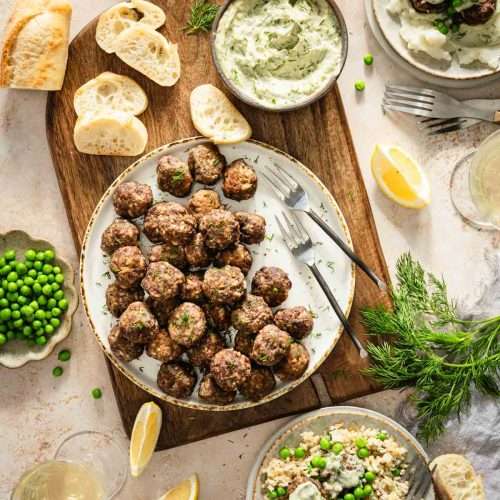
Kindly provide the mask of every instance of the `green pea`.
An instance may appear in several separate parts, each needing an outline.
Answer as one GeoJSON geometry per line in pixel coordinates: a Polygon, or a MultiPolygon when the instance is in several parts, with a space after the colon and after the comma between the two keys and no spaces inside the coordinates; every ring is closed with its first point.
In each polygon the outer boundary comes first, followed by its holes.
{"type": "Polygon", "coordinates": [[[37,282],[41,284],[42,285],[44,285],[48,283],[48,279],[46,275],[42,274],[40,274],[37,278],[37,282]]]}
{"type": "Polygon", "coordinates": [[[4,257],[6,261],[10,261],[15,260],[16,256],[16,254],[14,250],[8,250],[4,252],[4,257]]]}
{"type": "Polygon", "coordinates": [[[91,392],[93,398],[96,399],[100,399],[102,396],[102,390],[99,388],[93,388],[91,392]]]}
{"type": "Polygon", "coordinates": [[[41,320],[45,319],[45,311],[44,311],[40,309],[34,312],[36,313],[34,314],[36,319],[41,320]]]}
{"type": "Polygon", "coordinates": [[[58,317],[62,314],[62,310],[60,308],[56,307],[53,307],[51,311],[52,317],[58,317]]]}
{"type": "Polygon", "coordinates": [[[46,306],[48,302],[47,298],[43,295],[37,298],[37,302],[42,306],[46,306]]]}
{"type": "Polygon", "coordinates": [[[6,261],[4,257],[0,257],[0,269],[4,266],[6,265],[6,261]]]}
{"type": "Polygon", "coordinates": [[[35,333],[36,336],[41,336],[45,334],[44,329],[42,328],[40,328],[36,330],[35,333]]]}
{"type": "Polygon", "coordinates": [[[2,288],[6,291],[8,287],[9,283],[6,279],[3,279],[1,283],[2,284],[2,288]]]}
{"type": "Polygon", "coordinates": [[[51,284],[55,281],[55,275],[52,273],[48,274],[47,277],[48,283],[52,283],[51,284]]]}
{"type": "Polygon", "coordinates": [[[366,484],[363,489],[364,495],[366,497],[371,495],[373,491],[372,485],[366,484]]]}
{"type": "Polygon", "coordinates": [[[42,251],[38,251],[36,255],[36,260],[39,261],[44,261],[45,259],[45,253],[42,251]]]}
{"type": "Polygon", "coordinates": [[[50,320],[52,318],[52,314],[50,310],[49,312],[48,309],[45,313],[45,318],[46,320],[50,320]]]}
{"type": "Polygon", "coordinates": [[[274,499],[278,497],[277,493],[273,490],[272,491],[268,491],[267,493],[267,497],[270,499],[274,499]]]}
{"type": "Polygon", "coordinates": [[[57,304],[57,301],[53,298],[49,298],[47,302],[47,308],[50,309],[54,308],[57,304]]]}
{"type": "Polygon", "coordinates": [[[7,300],[8,300],[11,302],[15,302],[17,301],[19,296],[17,292],[8,292],[6,295],[7,300]]]}
{"type": "Polygon", "coordinates": [[[51,318],[50,323],[54,328],[55,329],[57,329],[60,325],[61,323],[59,319],[55,318],[51,318]]]}
{"type": "Polygon", "coordinates": [[[445,25],[443,24],[438,27],[438,30],[444,35],[448,34],[449,30],[449,28],[445,25]]]}
{"type": "Polygon", "coordinates": [[[9,274],[10,271],[11,273],[11,266],[7,265],[6,265],[2,267],[0,271],[0,275],[5,276],[9,274]]]}
{"type": "Polygon", "coordinates": [[[13,312],[12,310],[11,316],[13,320],[17,320],[21,318],[21,312],[18,310],[14,310],[13,312]]]}
{"type": "Polygon", "coordinates": [[[65,310],[68,308],[68,301],[65,299],[61,299],[58,303],[58,307],[62,310],[64,311],[65,310]]]}
{"type": "Polygon", "coordinates": [[[44,331],[49,335],[53,334],[54,330],[54,327],[51,325],[49,324],[45,326],[44,331]]]}
{"type": "Polygon", "coordinates": [[[18,288],[17,284],[13,282],[9,282],[7,288],[8,292],[15,292],[19,289],[18,288]]]}
{"type": "Polygon", "coordinates": [[[55,292],[59,290],[60,289],[60,285],[57,283],[51,283],[52,292],[55,292]]]}
{"type": "Polygon", "coordinates": [[[55,282],[61,284],[64,282],[64,275],[60,273],[59,273],[55,275],[55,282]]]}
{"type": "Polygon", "coordinates": [[[10,309],[5,308],[0,311],[0,320],[5,321],[7,321],[11,319],[11,316],[12,314],[10,309]]]}
{"type": "Polygon", "coordinates": [[[370,454],[369,450],[366,448],[359,448],[357,451],[357,456],[362,459],[367,458],[370,454]]]}
{"type": "Polygon", "coordinates": [[[365,82],[363,80],[359,80],[355,82],[354,86],[357,91],[361,91],[365,90],[366,86],[365,82]]]}
{"type": "Polygon", "coordinates": [[[353,493],[355,498],[363,498],[364,496],[364,491],[362,487],[356,487],[353,493]]]}
{"type": "Polygon", "coordinates": [[[321,456],[314,456],[311,461],[311,465],[316,468],[323,469],[326,467],[326,460],[321,456]]]}
{"type": "Polygon", "coordinates": [[[381,432],[376,435],[376,438],[382,441],[386,440],[388,436],[387,433],[383,432],[381,432]]]}
{"type": "Polygon", "coordinates": [[[365,480],[370,483],[374,481],[376,477],[376,475],[375,473],[371,471],[366,471],[364,475],[365,480]]]}
{"type": "Polygon", "coordinates": [[[6,324],[0,324],[0,333],[4,333],[6,332],[8,328],[6,324]]]}
{"type": "Polygon", "coordinates": [[[344,447],[342,443],[338,442],[335,442],[333,445],[332,449],[333,451],[336,455],[340,454],[343,450],[344,447]]]}
{"type": "Polygon", "coordinates": [[[41,321],[37,320],[34,320],[32,324],[32,326],[35,330],[39,330],[42,326],[42,325],[41,321]]]}
{"type": "Polygon", "coordinates": [[[58,354],[58,360],[62,362],[66,362],[70,360],[71,356],[71,352],[69,350],[65,349],[66,350],[61,350],[58,354]]]}
{"type": "Polygon", "coordinates": [[[57,366],[53,369],[52,373],[54,377],[60,377],[63,373],[63,368],[59,366],[57,366]]]}
{"type": "Polygon", "coordinates": [[[299,459],[303,458],[305,455],[306,454],[305,449],[299,447],[294,450],[294,456],[299,459]]]}
{"type": "Polygon", "coordinates": [[[401,474],[401,470],[399,468],[395,468],[391,470],[391,474],[395,477],[399,477],[401,474]]]}
{"type": "Polygon", "coordinates": [[[42,287],[42,292],[45,296],[49,296],[52,295],[52,289],[50,285],[48,284],[47,284],[42,287]]]}
{"type": "Polygon", "coordinates": [[[23,334],[28,337],[34,332],[30,326],[26,326],[24,327],[23,328],[23,334]]]}
{"type": "Polygon", "coordinates": [[[288,459],[291,455],[290,449],[286,447],[284,447],[279,450],[279,456],[284,460],[288,459]]]}
{"type": "Polygon", "coordinates": [[[365,65],[372,65],[374,61],[373,55],[371,53],[367,53],[364,57],[363,60],[365,65]]]}
{"type": "Polygon", "coordinates": [[[43,273],[45,273],[47,275],[51,273],[52,273],[53,267],[52,265],[48,264],[44,264],[42,269],[43,273]]]}
{"type": "Polygon", "coordinates": [[[30,302],[29,306],[35,311],[39,309],[39,305],[37,301],[36,300],[32,300],[34,301],[30,302]]]}
{"type": "Polygon", "coordinates": [[[26,276],[23,281],[24,286],[31,287],[32,287],[35,282],[33,278],[29,276],[26,276]]]}
{"type": "Polygon", "coordinates": [[[5,308],[9,306],[9,303],[7,299],[5,298],[1,298],[0,301],[0,308],[5,308]]]}
{"type": "Polygon", "coordinates": [[[17,303],[12,303],[10,306],[10,307],[12,311],[17,311],[19,310],[21,306],[17,303]]]}
{"type": "Polygon", "coordinates": [[[463,0],[452,0],[452,3],[453,7],[457,8],[461,6],[462,6],[463,2],[463,0]]]}
{"type": "Polygon", "coordinates": [[[32,249],[30,249],[26,251],[24,255],[26,260],[30,261],[34,261],[36,258],[36,252],[32,249]]]}
{"type": "Polygon", "coordinates": [[[12,330],[8,330],[6,334],[7,340],[10,340],[8,341],[15,339],[15,334],[12,330]]]}
{"type": "Polygon", "coordinates": [[[327,451],[331,448],[331,444],[330,440],[326,437],[322,437],[320,440],[320,448],[325,451],[327,451]]]}
{"type": "Polygon", "coordinates": [[[19,329],[23,327],[24,323],[23,319],[19,319],[15,321],[14,320],[13,324],[15,328],[19,329]]]}
{"type": "Polygon", "coordinates": [[[30,316],[34,314],[34,313],[33,309],[29,306],[26,305],[21,308],[21,312],[23,316],[30,316]]]}
{"type": "Polygon", "coordinates": [[[34,294],[39,295],[42,293],[42,286],[38,283],[34,283],[33,287],[32,288],[34,294]]]}
{"type": "Polygon", "coordinates": [[[16,271],[19,275],[23,275],[26,274],[28,269],[24,263],[18,263],[16,266],[16,271]]]}
{"type": "Polygon", "coordinates": [[[62,290],[58,290],[58,291],[54,293],[53,297],[57,300],[60,300],[64,298],[64,292],[62,290]]]}
{"type": "Polygon", "coordinates": [[[0,298],[4,298],[5,294],[5,290],[2,288],[0,288],[0,298]]]}
{"type": "Polygon", "coordinates": [[[286,495],[287,493],[287,489],[283,487],[279,486],[280,487],[277,487],[275,491],[276,491],[278,497],[281,497],[286,495]]]}
{"type": "Polygon", "coordinates": [[[0,333],[0,345],[4,345],[7,341],[7,336],[2,333],[0,333]]]}
{"type": "Polygon", "coordinates": [[[28,276],[29,277],[33,279],[37,277],[37,271],[34,269],[30,269],[27,274],[28,276]]]}
{"type": "Polygon", "coordinates": [[[30,287],[26,285],[22,285],[24,286],[21,286],[20,291],[21,295],[26,296],[30,296],[32,293],[32,291],[30,287]]]}
{"type": "Polygon", "coordinates": [[[33,264],[33,268],[38,271],[42,270],[43,264],[44,263],[39,260],[36,260],[33,264]]]}
{"type": "Polygon", "coordinates": [[[365,438],[361,437],[355,440],[355,444],[358,449],[361,448],[366,448],[367,446],[367,441],[365,438]]]}
{"type": "Polygon", "coordinates": [[[6,278],[8,282],[16,282],[18,278],[18,274],[15,271],[11,271],[7,276],[7,278],[6,278]]]}
{"type": "Polygon", "coordinates": [[[55,258],[55,254],[53,250],[49,249],[45,251],[45,260],[47,261],[51,261],[55,258]]]}
{"type": "Polygon", "coordinates": [[[355,500],[355,496],[351,493],[346,493],[348,494],[344,495],[343,500],[355,500]]]}
{"type": "Polygon", "coordinates": [[[47,338],[43,335],[39,336],[37,336],[35,340],[36,344],[41,345],[45,345],[47,342],[47,338]]]}

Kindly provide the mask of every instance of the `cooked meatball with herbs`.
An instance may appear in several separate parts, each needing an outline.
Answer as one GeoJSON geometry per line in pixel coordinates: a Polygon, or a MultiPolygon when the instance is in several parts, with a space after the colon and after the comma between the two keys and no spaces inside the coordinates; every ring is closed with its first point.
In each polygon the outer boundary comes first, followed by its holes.
{"type": "Polygon", "coordinates": [[[286,300],[288,296],[288,293],[292,286],[292,284],[286,273],[281,269],[277,267],[262,267],[254,276],[251,286],[252,293],[263,297],[266,302],[272,307],[278,306],[286,300]]]}
{"type": "Polygon", "coordinates": [[[164,242],[168,242],[175,245],[184,245],[190,242],[196,232],[197,223],[195,218],[180,204],[173,202],[168,202],[168,213],[163,215],[160,220],[159,231],[164,242]]]}
{"type": "Polygon", "coordinates": [[[161,222],[166,216],[170,215],[171,210],[169,202],[160,202],[153,205],[148,211],[144,219],[143,230],[144,233],[151,242],[156,243],[161,243],[164,241],[160,230],[161,222]]]}
{"type": "Polygon", "coordinates": [[[272,366],[276,364],[287,355],[292,339],[286,332],[273,325],[267,325],[259,332],[255,339],[251,355],[251,358],[257,363],[264,366],[272,366]]]}
{"type": "Polygon", "coordinates": [[[191,268],[204,268],[208,267],[211,263],[212,257],[209,252],[205,245],[203,236],[201,233],[197,233],[191,241],[184,247],[187,262],[191,268]]]}
{"type": "Polygon", "coordinates": [[[240,387],[240,391],[244,396],[252,401],[258,401],[273,391],[276,385],[276,381],[271,369],[264,367],[252,367],[252,369],[249,377],[240,387]]]}
{"type": "Polygon", "coordinates": [[[160,158],[156,171],[157,173],[157,180],[160,190],[165,191],[177,197],[185,197],[190,193],[193,183],[193,178],[188,164],[171,155],[166,155],[160,158]]]}
{"type": "Polygon", "coordinates": [[[314,323],[313,315],[309,310],[302,306],[297,306],[280,310],[275,313],[274,322],[280,329],[284,330],[297,339],[301,339],[309,335],[312,331],[314,323]]]}
{"type": "Polygon", "coordinates": [[[248,335],[257,335],[262,328],[267,325],[273,323],[273,314],[271,309],[262,297],[249,294],[248,293],[245,299],[232,313],[231,318],[233,327],[239,332],[248,335]]]}
{"type": "Polygon", "coordinates": [[[185,252],[183,247],[178,245],[174,245],[170,243],[165,243],[163,244],[155,245],[151,247],[149,255],[149,263],[164,261],[169,263],[179,269],[183,269],[186,267],[187,263],[185,252]]]}
{"type": "Polygon", "coordinates": [[[143,288],[149,295],[153,299],[160,302],[167,301],[179,295],[185,280],[184,274],[178,269],[167,262],[160,261],[151,263],[148,268],[145,276],[141,284],[143,288]]]}
{"type": "Polygon", "coordinates": [[[120,248],[113,253],[110,264],[110,269],[115,275],[117,285],[125,289],[134,288],[139,285],[146,272],[147,266],[146,259],[138,246],[127,246],[120,248]]]}
{"type": "Polygon", "coordinates": [[[236,391],[225,391],[218,386],[214,380],[213,376],[209,373],[204,376],[199,386],[198,395],[200,399],[207,402],[211,404],[224,405],[229,404],[233,402],[236,396],[236,391]]]}
{"type": "Polygon", "coordinates": [[[173,298],[162,302],[156,301],[150,297],[146,298],[146,303],[158,321],[159,325],[163,328],[167,328],[169,318],[172,312],[180,303],[179,298],[173,298]]]}
{"type": "Polygon", "coordinates": [[[212,358],[220,351],[227,347],[223,338],[220,334],[213,332],[208,332],[199,342],[188,350],[188,358],[192,365],[202,368],[209,368],[212,358]]]}
{"type": "Polygon", "coordinates": [[[275,370],[276,376],[281,379],[289,381],[299,379],[304,373],[308,366],[310,358],[308,351],[302,344],[296,343],[292,343],[286,357],[276,365],[275,370]]]}
{"type": "Polygon", "coordinates": [[[145,215],[148,210],[153,205],[153,195],[151,187],[146,184],[141,184],[134,181],[121,183],[115,190],[112,198],[114,207],[117,214],[122,217],[128,219],[133,219],[145,215]]]}
{"type": "Polygon", "coordinates": [[[184,353],[184,348],[172,340],[172,339],[166,330],[160,329],[154,334],[152,339],[147,346],[147,355],[162,362],[170,362],[179,358],[184,353]]]}
{"type": "Polygon", "coordinates": [[[225,265],[231,265],[240,268],[244,275],[248,274],[253,262],[252,254],[247,247],[239,243],[235,245],[227,248],[218,253],[214,262],[217,266],[221,267],[225,265]]]}
{"type": "Polygon", "coordinates": [[[226,210],[220,209],[216,209],[200,217],[199,230],[203,234],[206,247],[212,250],[219,251],[232,245],[239,241],[239,225],[233,214],[226,210]]]}
{"type": "Polygon", "coordinates": [[[221,208],[221,203],[219,195],[217,192],[210,189],[201,189],[192,195],[192,196],[188,203],[188,210],[194,215],[198,218],[214,209],[218,209],[221,208]]]}
{"type": "Polygon", "coordinates": [[[204,293],[210,303],[231,305],[237,303],[244,297],[246,290],[246,285],[244,276],[239,268],[232,266],[225,266],[221,268],[209,268],[204,275],[203,288],[204,293]]]}
{"type": "Polygon", "coordinates": [[[458,19],[469,25],[474,26],[484,24],[489,21],[491,17],[495,14],[497,6],[496,0],[476,0],[475,4],[465,9],[461,10],[458,14],[458,19]]]}
{"type": "Polygon", "coordinates": [[[260,243],[264,240],[266,232],[266,221],[264,217],[258,214],[241,211],[233,213],[240,226],[240,238],[242,242],[249,244],[256,244],[260,243]]]}
{"type": "Polygon", "coordinates": [[[213,304],[207,303],[202,305],[202,309],[204,310],[208,326],[216,331],[221,332],[225,332],[230,328],[231,324],[231,311],[227,306],[219,304],[213,304]]]}
{"type": "Polygon", "coordinates": [[[234,339],[234,349],[239,352],[240,352],[250,358],[253,347],[255,337],[247,335],[241,333],[237,333],[234,339]]]}
{"type": "Polygon", "coordinates": [[[214,145],[208,143],[196,146],[189,151],[188,162],[190,168],[194,175],[195,180],[201,184],[212,185],[216,183],[220,178],[225,165],[225,159],[214,145]]]}
{"type": "Polygon", "coordinates": [[[196,384],[197,378],[193,369],[188,363],[181,361],[175,361],[177,362],[163,363],[160,367],[157,377],[157,385],[165,394],[178,398],[187,398],[192,392],[196,384]]]}
{"type": "Polygon", "coordinates": [[[127,363],[140,357],[144,350],[144,344],[140,344],[131,342],[120,329],[119,325],[115,325],[112,329],[108,337],[109,346],[113,354],[120,360],[127,363]]]}
{"type": "Polygon", "coordinates": [[[128,306],[124,313],[120,316],[119,324],[122,332],[131,342],[144,344],[148,343],[159,328],[158,322],[147,306],[144,302],[134,302],[128,306]]]}
{"type": "Polygon", "coordinates": [[[127,308],[131,303],[144,300],[144,293],[142,289],[138,287],[129,289],[120,288],[116,283],[111,283],[106,290],[106,306],[112,315],[118,318],[127,308]]]}
{"type": "Polygon", "coordinates": [[[135,246],[139,245],[140,232],[138,227],[134,224],[124,219],[115,219],[112,224],[107,227],[103,233],[101,243],[101,248],[106,254],[111,255],[119,248],[125,246],[135,246]]]}
{"type": "Polygon", "coordinates": [[[185,281],[182,286],[180,295],[182,300],[188,302],[201,303],[205,298],[203,291],[203,277],[198,274],[194,273],[187,273],[185,279],[185,281]]]}
{"type": "Polygon", "coordinates": [[[433,1],[431,2],[424,0],[410,0],[413,7],[417,12],[426,14],[444,12],[448,7],[448,1],[444,0],[440,2],[433,1]]]}
{"type": "Polygon", "coordinates": [[[206,320],[204,312],[197,304],[186,302],[176,308],[172,313],[169,319],[168,327],[168,331],[172,339],[179,344],[185,347],[191,347],[199,341],[205,335],[206,329],[206,320]]]}
{"type": "Polygon", "coordinates": [[[210,370],[218,386],[227,391],[234,391],[246,381],[250,375],[251,371],[251,365],[250,361],[247,357],[233,349],[224,349],[216,354],[213,358],[210,366],[210,370]]]}
{"type": "Polygon", "coordinates": [[[224,171],[223,183],[222,188],[225,196],[231,199],[240,201],[249,199],[253,197],[257,188],[257,176],[254,168],[247,164],[245,160],[241,159],[237,159],[230,164],[224,171]]]}

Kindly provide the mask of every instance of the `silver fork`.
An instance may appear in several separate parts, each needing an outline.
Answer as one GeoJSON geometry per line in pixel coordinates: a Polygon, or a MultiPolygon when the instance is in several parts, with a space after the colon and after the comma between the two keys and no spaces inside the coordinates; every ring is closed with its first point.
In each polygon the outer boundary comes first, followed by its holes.
{"type": "Polygon", "coordinates": [[[409,477],[409,490],[407,496],[407,500],[424,500],[432,485],[432,475],[436,467],[435,464],[431,470],[426,462],[418,456],[415,456],[414,458],[407,468],[407,473],[409,477]]]}
{"type": "Polygon", "coordinates": [[[469,118],[496,123],[500,123],[500,111],[494,109],[490,110],[484,110],[467,105],[443,93],[430,89],[416,87],[387,84],[386,87],[383,100],[383,107],[386,109],[408,113],[418,116],[438,118],[469,118]]]}
{"type": "Polygon", "coordinates": [[[292,223],[283,211],[282,216],[288,228],[288,232],[276,214],[275,217],[283,238],[292,255],[301,262],[308,266],[317,281],[328,299],[341,323],[359,352],[360,357],[363,359],[367,358],[368,354],[349,324],[342,310],[329,286],[316,265],[315,254],[311,238],[296,215],[292,211],[290,214],[294,222],[292,223]]]}
{"type": "Polygon", "coordinates": [[[263,174],[267,181],[273,186],[276,193],[285,204],[292,210],[302,211],[308,214],[326,233],[337,245],[359,268],[363,270],[372,281],[382,290],[386,290],[387,286],[383,280],[378,277],[360,257],[356,255],[353,251],[331,227],[312,208],[307,194],[301,186],[297,183],[293,177],[276,164],[272,170],[267,164],[266,167],[269,175],[263,174]]]}

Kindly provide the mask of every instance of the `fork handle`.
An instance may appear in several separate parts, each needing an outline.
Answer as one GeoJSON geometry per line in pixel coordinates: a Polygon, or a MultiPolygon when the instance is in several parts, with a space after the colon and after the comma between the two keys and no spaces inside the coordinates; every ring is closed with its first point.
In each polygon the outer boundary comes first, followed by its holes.
{"type": "Polygon", "coordinates": [[[327,297],[341,323],[353,342],[357,349],[361,358],[364,359],[368,357],[368,354],[355,333],[352,329],[349,323],[331,290],[315,263],[308,266],[309,267],[320,286],[327,297]]]}
{"type": "Polygon", "coordinates": [[[337,245],[359,268],[363,270],[368,277],[382,290],[386,291],[387,287],[384,281],[377,276],[374,271],[370,269],[366,263],[351,250],[351,249],[342,239],[313,209],[306,212],[327,234],[337,245]]]}

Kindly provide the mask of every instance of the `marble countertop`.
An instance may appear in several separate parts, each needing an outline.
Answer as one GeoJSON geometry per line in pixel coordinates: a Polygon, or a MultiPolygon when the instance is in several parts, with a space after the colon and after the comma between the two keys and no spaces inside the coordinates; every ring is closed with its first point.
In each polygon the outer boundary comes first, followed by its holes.
{"type": "MultiPolygon", "coordinates": [[[[350,32],[349,58],[339,83],[385,256],[392,273],[398,255],[409,249],[429,269],[446,277],[452,295],[471,299],[479,294],[481,282],[487,274],[484,251],[500,247],[500,233],[479,232],[465,225],[455,213],[449,198],[450,175],[456,161],[494,129],[484,124],[467,131],[430,139],[417,129],[415,120],[405,116],[383,115],[380,106],[384,83],[388,81],[412,83],[413,78],[403,73],[385,56],[372,36],[366,22],[361,2],[339,0],[350,32]],[[433,203],[423,211],[411,211],[397,206],[385,198],[376,187],[370,172],[369,159],[374,146],[377,142],[402,145],[421,162],[429,176],[433,192],[433,203]],[[366,91],[358,94],[352,86],[357,78],[366,80],[366,91]],[[375,64],[367,68],[361,59],[367,51],[373,52],[375,64]]],[[[34,463],[52,458],[57,446],[67,434],[87,429],[109,431],[124,439],[120,419],[103,356],[88,329],[81,308],[75,318],[73,332],[64,346],[72,350],[73,356],[62,377],[55,379],[50,373],[57,362],[56,353],[44,361],[30,364],[19,370],[0,369],[0,427],[3,431],[0,448],[0,498],[7,498],[16,480],[25,469],[34,463]],[[95,401],[89,393],[93,387],[102,387],[103,398],[95,401]]],[[[78,261],[45,137],[45,93],[2,90],[0,94],[0,175],[2,191],[0,202],[0,233],[16,228],[25,230],[33,236],[50,240],[63,256],[77,266],[78,261]]],[[[199,472],[203,499],[243,499],[247,477],[260,446],[285,420],[279,420],[153,455],[152,464],[138,480],[129,479],[120,499],[135,500],[153,500],[177,481],[195,471],[199,472]]],[[[102,10],[115,3],[111,0],[73,0],[74,12],[72,27],[73,35],[102,10]]],[[[404,396],[394,391],[352,402],[395,416],[404,396]]],[[[454,94],[463,97],[482,96],[499,97],[498,84],[476,91],[459,91],[454,94]]],[[[447,451],[464,451],[456,435],[447,433],[447,451]]],[[[0,16],[0,26],[4,25],[14,0],[4,0],[0,16]]]]}

